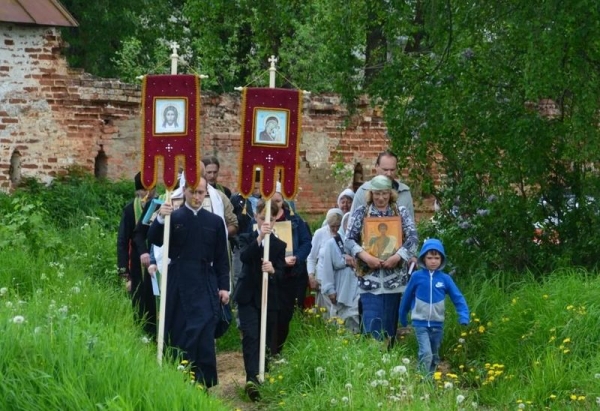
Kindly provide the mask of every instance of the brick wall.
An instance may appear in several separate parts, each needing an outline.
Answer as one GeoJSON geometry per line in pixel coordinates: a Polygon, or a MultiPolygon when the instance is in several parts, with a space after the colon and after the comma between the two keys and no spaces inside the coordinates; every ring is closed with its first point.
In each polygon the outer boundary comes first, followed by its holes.
{"type": "MultiPolygon", "coordinates": [[[[139,84],[127,84],[116,80],[96,78],[79,70],[70,69],[61,53],[63,45],[58,30],[54,28],[0,24],[0,190],[9,192],[15,184],[11,176],[34,177],[47,182],[70,166],[81,166],[93,172],[97,156],[106,156],[106,176],[111,179],[132,178],[139,168],[140,127],[139,106],[141,96],[139,84]]],[[[305,96],[300,151],[298,208],[304,212],[320,215],[335,204],[339,191],[352,184],[352,172],[359,162],[363,168],[365,181],[372,175],[376,154],[388,147],[381,110],[371,107],[366,99],[360,100],[358,114],[350,116],[337,95],[323,94],[305,96]]],[[[220,95],[206,92],[202,94],[201,123],[201,155],[215,154],[221,161],[220,182],[235,191],[238,177],[237,168],[240,150],[240,94],[235,92],[220,95]]],[[[423,211],[431,209],[426,200],[423,211]]]]}

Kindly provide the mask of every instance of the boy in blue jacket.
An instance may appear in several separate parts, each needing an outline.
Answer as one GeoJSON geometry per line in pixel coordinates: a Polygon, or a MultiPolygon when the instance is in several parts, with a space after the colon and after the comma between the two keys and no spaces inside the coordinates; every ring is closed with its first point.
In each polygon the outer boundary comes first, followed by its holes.
{"type": "Polygon", "coordinates": [[[434,372],[439,362],[439,350],[443,337],[443,328],[445,316],[445,298],[448,294],[456,308],[461,326],[469,324],[469,310],[464,297],[450,276],[442,271],[446,262],[444,247],[439,239],[428,239],[424,243],[418,258],[419,264],[422,268],[412,274],[402,298],[399,310],[399,316],[402,327],[406,327],[409,308],[411,312],[411,319],[419,347],[418,354],[419,368],[429,376],[434,372]]]}

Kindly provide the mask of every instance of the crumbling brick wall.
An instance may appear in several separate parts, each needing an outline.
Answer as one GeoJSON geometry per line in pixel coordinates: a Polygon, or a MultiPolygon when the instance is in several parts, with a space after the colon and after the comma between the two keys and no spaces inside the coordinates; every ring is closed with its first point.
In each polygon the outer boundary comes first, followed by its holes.
{"type": "MultiPolygon", "coordinates": [[[[33,177],[48,182],[71,166],[79,166],[111,179],[132,178],[140,166],[140,84],[126,84],[117,80],[96,78],[79,70],[69,68],[61,52],[63,45],[59,31],[53,28],[0,23],[0,190],[8,192],[24,177],[33,177]]],[[[304,99],[300,151],[298,208],[306,213],[321,214],[335,205],[338,193],[344,188],[352,185],[353,173],[358,163],[363,169],[363,179],[367,180],[373,175],[376,155],[388,147],[385,126],[380,109],[371,107],[366,98],[359,102],[356,114],[350,116],[337,94],[308,95],[304,99]]],[[[203,91],[201,111],[201,155],[215,154],[221,161],[220,182],[235,191],[237,186],[240,145],[240,94],[236,92],[219,95],[203,91]]],[[[423,211],[430,210],[430,204],[424,203],[423,211]]]]}

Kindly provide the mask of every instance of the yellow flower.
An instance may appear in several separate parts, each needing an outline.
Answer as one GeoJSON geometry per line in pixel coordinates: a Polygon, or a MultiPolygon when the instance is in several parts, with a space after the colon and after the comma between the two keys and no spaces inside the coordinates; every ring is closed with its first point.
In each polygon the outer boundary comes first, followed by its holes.
{"type": "Polygon", "coordinates": [[[274,383],[275,382],[275,378],[271,377],[270,376],[269,381],[270,383],[274,383]]]}
{"type": "Polygon", "coordinates": [[[461,337],[466,337],[467,335],[467,333],[465,332],[461,332],[461,337]]]}
{"type": "Polygon", "coordinates": [[[569,305],[565,308],[568,310],[571,310],[575,307],[573,305],[569,305]]]}
{"type": "Polygon", "coordinates": [[[551,394],[549,398],[553,400],[557,398],[557,396],[553,394],[551,394]]]}
{"type": "Polygon", "coordinates": [[[179,363],[182,365],[186,365],[189,364],[189,361],[187,360],[183,360],[179,363]]]}
{"type": "Polygon", "coordinates": [[[577,400],[577,395],[573,394],[571,394],[570,397],[570,399],[574,401],[577,400]]]}
{"type": "Polygon", "coordinates": [[[563,343],[567,343],[571,342],[571,339],[569,338],[565,338],[563,341],[563,343]]]}
{"type": "Polygon", "coordinates": [[[320,307],[319,310],[319,311],[323,313],[327,311],[328,310],[324,307],[320,307]]]}
{"type": "Polygon", "coordinates": [[[548,299],[550,297],[546,294],[544,294],[543,297],[544,299],[548,299]]]}
{"type": "Polygon", "coordinates": [[[563,350],[564,355],[565,354],[567,354],[571,351],[568,349],[567,349],[563,350]]]}
{"type": "Polygon", "coordinates": [[[438,381],[441,380],[442,376],[442,373],[440,372],[435,372],[434,375],[434,380],[438,381]]]}
{"type": "Polygon", "coordinates": [[[483,326],[479,326],[478,331],[480,333],[484,333],[485,331],[485,327],[483,326]]]}
{"type": "Polygon", "coordinates": [[[585,401],[586,397],[584,396],[580,396],[576,399],[579,401],[585,401]]]}
{"type": "Polygon", "coordinates": [[[549,342],[551,342],[555,340],[557,338],[555,336],[551,336],[549,342]]]}

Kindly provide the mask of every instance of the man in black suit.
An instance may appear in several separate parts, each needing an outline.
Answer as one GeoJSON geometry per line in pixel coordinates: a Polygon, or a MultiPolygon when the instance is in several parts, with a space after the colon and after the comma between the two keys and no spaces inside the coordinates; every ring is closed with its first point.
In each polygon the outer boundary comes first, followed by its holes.
{"type": "MultiPolygon", "coordinates": [[[[242,345],[244,362],[246,373],[246,391],[251,400],[257,401],[261,398],[257,388],[259,382],[257,377],[259,373],[260,335],[262,291],[262,278],[263,272],[268,272],[267,314],[266,345],[272,352],[273,333],[280,305],[279,300],[279,286],[285,274],[285,257],[286,243],[282,241],[273,235],[269,236],[269,261],[263,261],[265,236],[271,233],[275,222],[273,218],[269,224],[265,222],[266,203],[261,199],[257,206],[257,211],[255,217],[258,229],[254,232],[240,235],[240,239],[242,270],[233,298],[238,306],[239,327],[242,333],[242,345]]],[[[279,208],[275,202],[271,202],[271,215],[277,215],[279,208]]]]}

